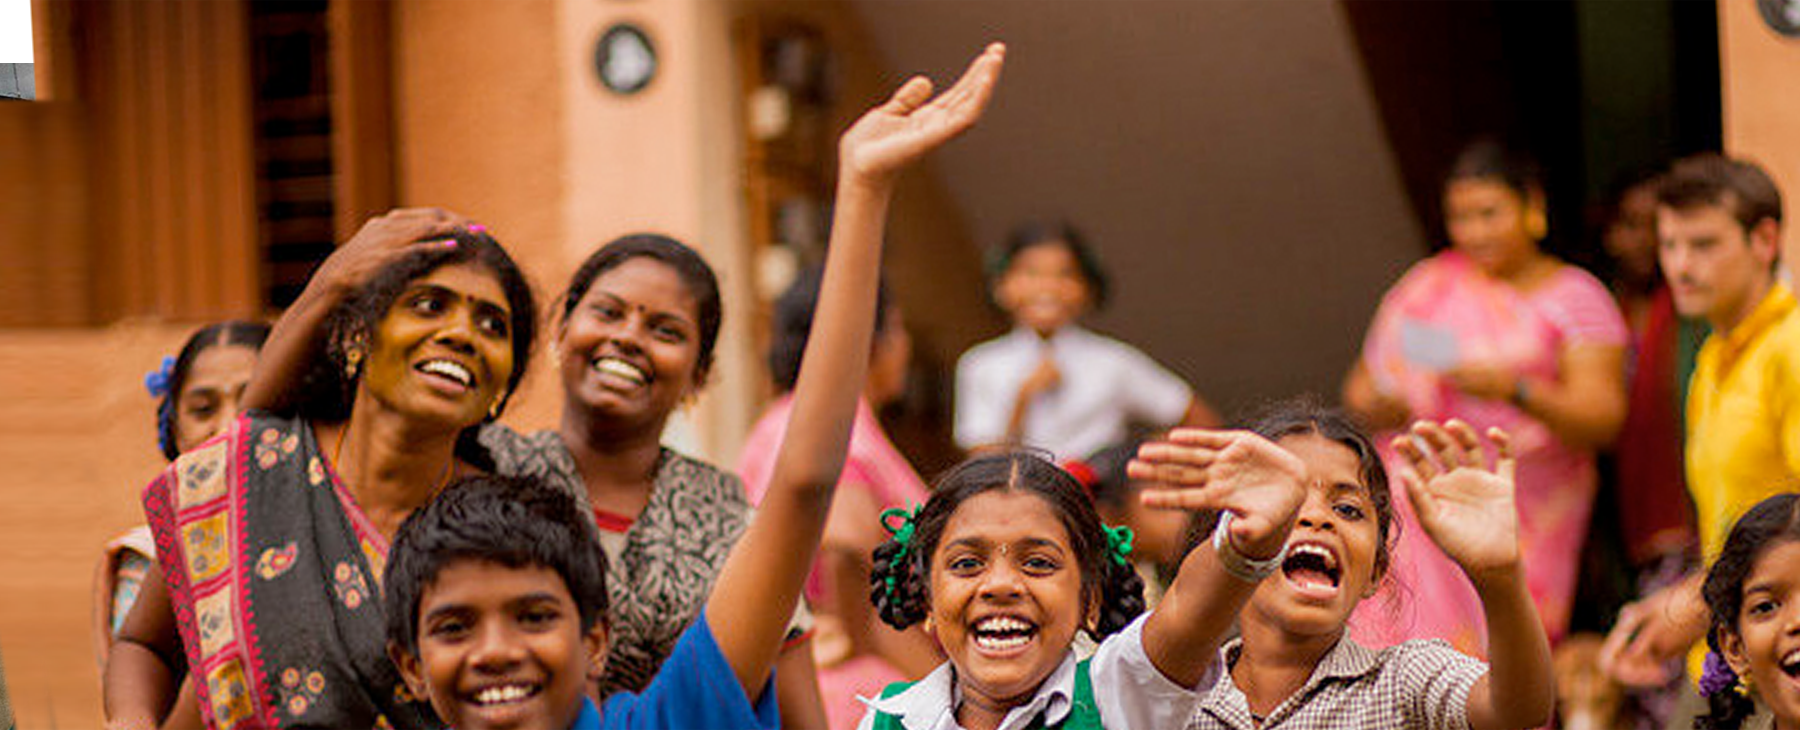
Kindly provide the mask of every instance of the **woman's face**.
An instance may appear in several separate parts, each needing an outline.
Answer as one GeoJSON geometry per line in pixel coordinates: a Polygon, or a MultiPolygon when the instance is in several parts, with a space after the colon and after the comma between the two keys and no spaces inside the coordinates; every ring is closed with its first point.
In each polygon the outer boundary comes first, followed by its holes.
{"type": "Polygon", "coordinates": [[[991,707],[1010,707],[1029,700],[1040,684],[1058,667],[1084,620],[1081,567],[1066,530],[1049,503],[1036,494],[1002,489],[981,493],[964,501],[950,517],[930,562],[930,614],[927,625],[954,666],[964,695],[991,707]]]}
{"type": "Polygon", "coordinates": [[[1357,603],[1374,592],[1374,565],[1379,546],[1378,516],[1367,485],[1362,481],[1359,458],[1349,447],[1313,433],[1284,436],[1276,442],[1300,458],[1307,468],[1307,495],[1290,534],[1288,556],[1278,573],[1262,583],[1241,615],[1241,620],[1274,625],[1287,633],[1311,636],[1329,636],[1341,632],[1357,603]]]}
{"type": "Polygon", "coordinates": [[[514,368],[510,310],[504,290],[495,274],[487,268],[468,263],[445,265],[409,283],[374,328],[360,389],[391,410],[439,422],[459,429],[480,422],[504,393],[514,368]]]}
{"type": "Polygon", "coordinates": [[[1755,688],[1756,696],[1781,721],[1778,726],[1792,727],[1800,718],[1800,542],[1786,540],[1766,550],[1756,560],[1744,582],[1741,606],[1735,632],[1726,632],[1721,643],[1728,661],[1743,680],[1755,688]]]}
{"type": "Polygon", "coordinates": [[[1535,196],[1527,197],[1501,181],[1489,178],[1456,179],[1446,186],[1444,202],[1447,229],[1454,248],[1464,253],[1480,268],[1492,276],[1510,272],[1537,251],[1537,238],[1543,234],[1541,230],[1534,231],[1543,217],[1542,203],[1535,196]]]}
{"type": "Polygon", "coordinates": [[[258,354],[257,349],[244,345],[216,345],[200,352],[191,362],[181,391],[176,394],[174,436],[178,451],[186,452],[225,430],[235,417],[245,388],[252,375],[258,354]]]}
{"type": "Polygon", "coordinates": [[[597,276],[578,304],[570,311],[558,334],[559,362],[567,403],[585,410],[589,419],[627,427],[633,432],[660,432],[664,422],[685,396],[696,391],[703,373],[699,373],[700,333],[697,301],[678,271],[652,257],[634,257],[597,276]]]}
{"type": "Polygon", "coordinates": [[[1030,245],[1016,252],[997,285],[996,294],[1000,304],[1019,326],[1028,327],[1044,336],[1048,336],[1079,318],[1089,306],[1092,295],[1073,250],[1058,240],[1030,245]]]}

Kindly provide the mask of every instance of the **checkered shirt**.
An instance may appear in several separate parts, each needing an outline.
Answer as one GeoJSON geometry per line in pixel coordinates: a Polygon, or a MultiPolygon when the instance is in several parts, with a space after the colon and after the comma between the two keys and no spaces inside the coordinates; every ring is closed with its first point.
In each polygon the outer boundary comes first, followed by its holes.
{"type": "MultiPolygon", "coordinates": [[[[1486,664],[1458,652],[1441,640],[1414,640],[1374,652],[1344,637],[1323,659],[1306,684],[1259,723],[1252,716],[1245,696],[1226,671],[1205,697],[1187,726],[1188,730],[1227,728],[1234,730],[1308,730],[1338,728],[1363,730],[1440,728],[1462,730],[1468,728],[1467,709],[1468,696],[1475,683],[1488,672],[1486,664]]],[[[1220,649],[1220,666],[1233,667],[1241,649],[1241,639],[1235,639],[1220,649]]]]}

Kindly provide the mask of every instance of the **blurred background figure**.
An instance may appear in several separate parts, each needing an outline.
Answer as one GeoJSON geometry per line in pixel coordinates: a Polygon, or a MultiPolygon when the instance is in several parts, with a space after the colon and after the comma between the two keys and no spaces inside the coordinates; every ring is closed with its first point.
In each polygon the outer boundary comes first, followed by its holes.
{"type": "Polygon", "coordinates": [[[1619,526],[1633,574],[1652,571],[1666,559],[1680,561],[1695,539],[1681,461],[1683,400],[1699,347],[1707,332],[1704,322],[1678,315],[1658,262],[1655,222],[1657,177],[1647,172],[1634,175],[1617,187],[1601,242],[1611,262],[1609,285],[1631,330],[1628,408],[1613,454],[1619,526]]]}
{"type": "MultiPolygon", "coordinates": [[[[868,597],[872,552],[889,534],[877,528],[885,509],[910,509],[927,501],[930,491],[884,431],[876,411],[898,400],[906,387],[912,345],[900,312],[884,285],[877,292],[877,321],[867,379],[853,428],[846,464],[825,530],[820,555],[805,589],[817,620],[813,643],[820,690],[830,728],[848,730],[856,727],[866,708],[856,697],[876,697],[889,683],[920,678],[942,661],[933,642],[918,627],[898,632],[874,616],[868,597]]],[[[792,397],[820,292],[823,270],[816,267],[803,271],[776,302],[768,355],[769,372],[780,395],[764,412],[746,439],[737,469],[751,502],[758,503],[768,487],[793,405],[792,397]]]]}
{"type": "Polygon", "coordinates": [[[1080,327],[1078,319],[1107,302],[1108,279],[1095,253],[1072,224],[1034,222],[1019,226],[990,257],[988,271],[991,300],[1008,315],[1014,329],[1002,337],[979,344],[963,355],[957,366],[955,438],[968,451],[991,445],[1021,445],[1049,450],[1058,458],[1078,458],[1125,439],[1134,424],[1161,428],[1175,425],[1216,426],[1218,414],[1179,377],[1131,346],[1080,327]]]}
{"type": "Polygon", "coordinates": [[[1134,566],[1145,584],[1144,596],[1147,609],[1155,607],[1185,556],[1190,525],[1190,512],[1151,508],[1144,506],[1138,495],[1147,484],[1128,478],[1126,466],[1136,455],[1140,441],[1128,441],[1104,448],[1082,461],[1070,461],[1063,464],[1088,490],[1103,521],[1110,526],[1128,526],[1134,534],[1132,555],[1134,566]]]}
{"type": "MultiPolygon", "coordinates": [[[[207,325],[191,335],[177,355],[167,357],[145,377],[145,387],[157,401],[156,431],[159,450],[171,463],[178,455],[221,433],[237,417],[245,388],[251,377],[259,351],[270,333],[268,324],[233,320],[207,325]]],[[[107,542],[96,570],[95,581],[93,638],[98,666],[104,668],[115,636],[137,598],[143,579],[155,561],[155,545],[148,527],[141,525],[107,542]]],[[[198,727],[199,719],[190,688],[185,686],[169,717],[163,718],[168,727],[198,727]]]]}
{"type": "MultiPolygon", "coordinates": [[[[1576,583],[1576,572],[1597,484],[1594,452],[1611,444],[1625,416],[1625,323],[1607,290],[1593,276],[1542,251],[1538,245],[1548,232],[1546,201],[1536,162],[1490,139],[1468,145],[1453,165],[1443,188],[1445,223],[1452,247],[1417,264],[1385,295],[1342,392],[1346,406],[1373,428],[1384,430],[1383,447],[1413,419],[1462,419],[1480,429],[1499,427],[1513,434],[1520,457],[1517,483],[1526,579],[1553,644],[1565,634],[1576,583]]],[[[1359,639],[1378,647],[1411,638],[1442,638],[1472,656],[1486,656],[1480,603],[1461,572],[1417,530],[1402,530],[1386,601],[1366,601],[1353,624],[1359,639]]],[[[1407,524],[1416,524],[1405,501],[1400,502],[1407,524]]]]}

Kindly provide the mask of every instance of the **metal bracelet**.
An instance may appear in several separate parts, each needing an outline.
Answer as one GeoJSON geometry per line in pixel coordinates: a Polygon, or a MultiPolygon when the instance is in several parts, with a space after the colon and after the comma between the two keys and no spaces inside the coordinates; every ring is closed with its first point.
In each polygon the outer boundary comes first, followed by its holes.
{"type": "Polygon", "coordinates": [[[1285,543],[1277,554],[1269,558],[1260,560],[1250,558],[1237,549],[1229,537],[1229,526],[1235,514],[1227,510],[1222,512],[1212,535],[1212,544],[1223,568],[1233,577],[1249,583],[1258,583],[1278,570],[1287,557],[1288,547],[1285,543]]]}

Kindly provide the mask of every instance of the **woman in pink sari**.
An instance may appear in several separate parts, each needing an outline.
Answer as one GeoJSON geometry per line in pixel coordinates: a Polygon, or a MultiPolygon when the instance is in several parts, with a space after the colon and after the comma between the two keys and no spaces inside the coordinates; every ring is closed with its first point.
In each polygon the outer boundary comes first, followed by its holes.
{"type": "MultiPolygon", "coordinates": [[[[1412,420],[1464,419],[1480,431],[1497,426],[1512,434],[1519,455],[1517,504],[1521,519],[1521,547],[1528,587],[1553,643],[1566,633],[1579,560],[1597,484],[1594,454],[1614,439],[1627,411],[1624,361],[1628,330],[1607,289],[1589,274],[1538,249],[1547,228],[1542,187],[1534,165],[1491,142],[1478,142],[1462,153],[1447,180],[1443,205],[1452,248],[1417,264],[1385,295],[1343,391],[1345,405],[1373,428],[1387,431],[1381,442],[1390,469],[1401,468],[1390,443],[1412,420]]],[[[1418,529],[1402,530],[1382,600],[1364,602],[1351,626],[1357,640],[1374,647],[1412,638],[1439,638],[1474,656],[1486,656],[1481,604],[1457,568],[1418,529]]],[[[1416,526],[1410,507],[1401,502],[1403,520],[1416,526]]]]}
{"type": "MultiPolygon", "coordinates": [[[[921,678],[942,661],[933,644],[917,627],[900,633],[875,618],[868,597],[872,550],[888,537],[885,531],[869,529],[887,508],[911,508],[927,501],[929,489],[887,437],[873,409],[895,399],[903,392],[912,347],[897,310],[883,289],[877,291],[877,321],[867,380],[853,425],[846,464],[826,527],[819,556],[804,593],[817,618],[813,647],[828,724],[834,730],[855,729],[866,710],[857,697],[875,698],[888,683],[921,678]]],[[[783,393],[765,412],[748,437],[737,469],[752,503],[759,502],[768,485],[793,405],[792,393],[819,294],[820,270],[805,271],[778,301],[772,327],[769,361],[772,378],[783,393]]]]}

